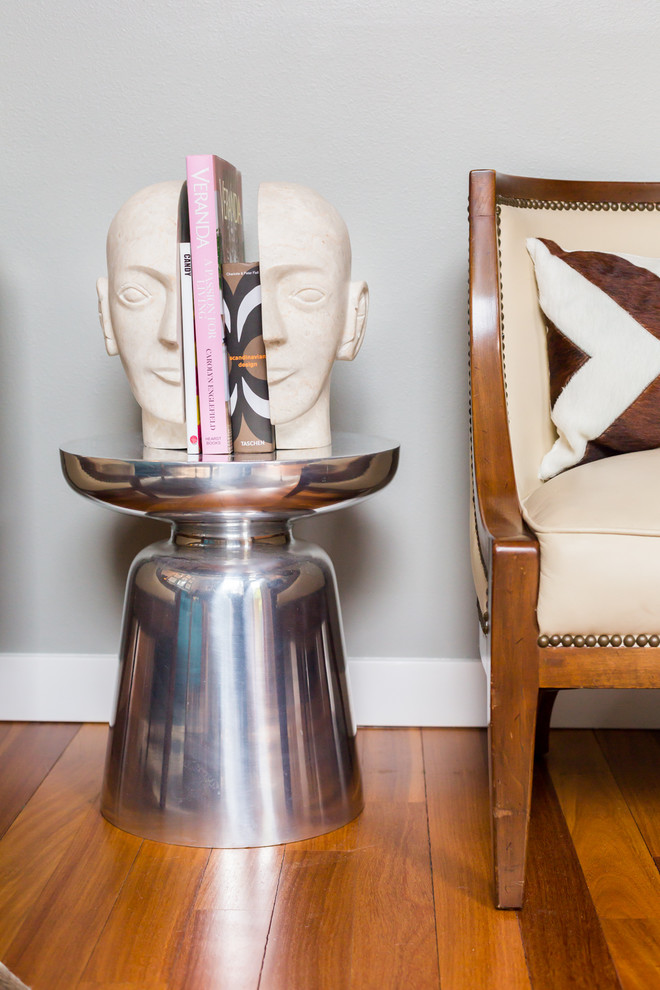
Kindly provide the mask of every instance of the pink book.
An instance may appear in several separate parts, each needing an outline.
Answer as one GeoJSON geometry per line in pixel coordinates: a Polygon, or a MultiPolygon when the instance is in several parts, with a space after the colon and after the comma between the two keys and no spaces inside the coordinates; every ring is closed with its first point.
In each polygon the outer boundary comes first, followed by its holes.
{"type": "Polygon", "coordinates": [[[201,430],[200,442],[202,454],[223,454],[232,452],[231,420],[229,410],[228,374],[221,286],[221,263],[244,261],[241,175],[232,165],[213,155],[187,156],[186,161],[193,285],[194,315],[201,430]]]}

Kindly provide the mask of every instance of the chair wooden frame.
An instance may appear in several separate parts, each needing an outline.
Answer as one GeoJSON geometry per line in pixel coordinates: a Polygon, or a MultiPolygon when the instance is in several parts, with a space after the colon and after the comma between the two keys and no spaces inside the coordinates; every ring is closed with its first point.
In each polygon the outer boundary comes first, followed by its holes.
{"type": "Polygon", "coordinates": [[[481,650],[490,678],[489,769],[496,904],[502,908],[519,908],[523,902],[525,858],[534,752],[546,752],[550,714],[559,688],[660,688],[660,646],[551,645],[540,640],[536,614],[539,579],[539,544],[524,522],[517,493],[509,434],[503,366],[497,226],[498,202],[537,201],[557,203],[561,209],[576,209],[570,204],[660,204],[660,183],[578,182],[517,177],[485,170],[471,172],[469,203],[470,245],[470,339],[472,482],[478,548],[487,581],[488,605],[481,617],[481,650]]]}

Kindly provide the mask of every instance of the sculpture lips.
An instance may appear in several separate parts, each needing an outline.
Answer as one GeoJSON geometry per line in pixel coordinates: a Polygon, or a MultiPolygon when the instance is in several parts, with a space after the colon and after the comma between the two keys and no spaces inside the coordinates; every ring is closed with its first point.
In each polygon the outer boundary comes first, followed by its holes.
{"type": "Polygon", "coordinates": [[[180,368],[159,368],[153,369],[153,373],[160,379],[166,383],[175,385],[179,385],[181,381],[181,372],[180,368]]]}
{"type": "Polygon", "coordinates": [[[269,368],[268,371],[268,381],[270,386],[276,385],[285,380],[293,374],[293,370],[284,370],[280,371],[269,368]]]}

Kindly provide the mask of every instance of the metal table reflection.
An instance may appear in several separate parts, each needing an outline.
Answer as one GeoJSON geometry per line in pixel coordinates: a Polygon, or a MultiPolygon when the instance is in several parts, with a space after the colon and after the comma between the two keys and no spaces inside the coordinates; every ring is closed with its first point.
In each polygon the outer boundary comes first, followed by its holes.
{"type": "Polygon", "coordinates": [[[336,433],[330,448],[240,458],[230,455],[189,459],[185,452],[142,449],[140,436],[93,438],[66,445],[60,450],[64,475],[75,491],[113,509],[169,521],[172,536],[144,549],[133,562],[127,584],[120,651],[120,672],[116,712],[110,727],[101,809],[107,819],[124,830],[155,840],[197,846],[238,847],[277,844],[321,834],[344,825],[362,811],[362,791],[346,679],[342,626],[333,565],[321,547],[293,538],[292,525],[299,518],[357,503],[389,484],[397,468],[398,446],[384,439],[336,433]]]}

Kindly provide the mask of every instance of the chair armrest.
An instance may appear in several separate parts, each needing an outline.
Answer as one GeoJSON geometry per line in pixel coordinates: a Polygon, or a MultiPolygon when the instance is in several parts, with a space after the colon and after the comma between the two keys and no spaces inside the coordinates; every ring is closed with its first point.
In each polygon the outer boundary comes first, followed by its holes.
{"type": "Polygon", "coordinates": [[[470,271],[469,276],[471,419],[472,447],[472,478],[479,543],[484,561],[488,561],[491,542],[504,541],[536,542],[523,520],[516,486],[507,418],[505,389],[502,366],[495,185],[495,171],[477,171],[471,173],[469,211],[470,233],[470,271]]]}

